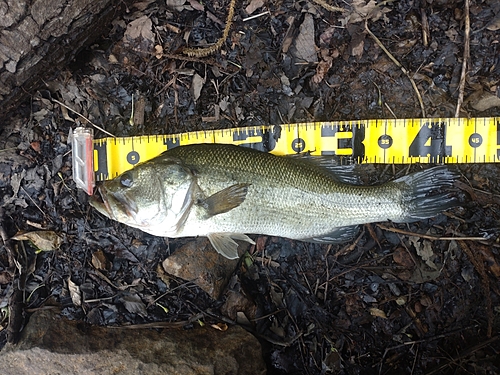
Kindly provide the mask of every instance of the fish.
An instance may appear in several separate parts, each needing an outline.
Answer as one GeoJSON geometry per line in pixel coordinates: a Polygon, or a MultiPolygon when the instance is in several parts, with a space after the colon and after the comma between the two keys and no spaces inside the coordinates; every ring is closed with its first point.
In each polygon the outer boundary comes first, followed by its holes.
{"type": "Polygon", "coordinates": [[[457,175],[445,166],[439,166],[409,174],[389,182],[373,186],[354,184],[350,173],[342,173],[342,168],[325,166],[324,158],[293,156],[279,156],[246,147],[223,144],[197,144],[175,147],[148,161],[142,163],[99,186],[97,194],[90,198],[90,204],[105,216],[153,235],[173,238],[206,236],[218,253],[229,259],[238,259],[238,240],[255,244],[248,234],[275,236],[315,243],[338,243],[353,238],[361,224],[388,221],[404,223],[430,218],[455,205],[455,199],[449,191],[457,175]]]}

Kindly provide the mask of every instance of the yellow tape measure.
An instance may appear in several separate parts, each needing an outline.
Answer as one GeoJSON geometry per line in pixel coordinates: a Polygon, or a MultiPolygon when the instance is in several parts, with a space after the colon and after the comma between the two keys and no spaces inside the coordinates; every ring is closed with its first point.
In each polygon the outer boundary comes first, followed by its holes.
{"type": "Polygon", "coordinates": [[[359,120],[351,121],[319,122],[264,126],[256,126],[219,130],[200,131],[169,135],[156,135],[98,139],[94,140],[93,168],[97,181],[110,180],[140,162],[148,160],[173,147],[201,143],[226,143],[245,146],[279,155],[286,155],[308,152],[314,155],[334,155],[355,163],[389,163],[394,164],[429,163],[492,163],[500,161],[500,117],[466,119],[450,118],[359,120]]]}

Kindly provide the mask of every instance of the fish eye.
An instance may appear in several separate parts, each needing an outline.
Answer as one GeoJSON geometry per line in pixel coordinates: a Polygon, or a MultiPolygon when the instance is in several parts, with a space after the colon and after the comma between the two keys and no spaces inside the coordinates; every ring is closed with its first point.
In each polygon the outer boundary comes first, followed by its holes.
{"type": "Polygon", "coordinates": [[[123,174],[122,174],[120,178],[120,184],[124,187],[128,188],[132,186],[133,184],[133,178],[131,173],[127,172],[123,174]]]}

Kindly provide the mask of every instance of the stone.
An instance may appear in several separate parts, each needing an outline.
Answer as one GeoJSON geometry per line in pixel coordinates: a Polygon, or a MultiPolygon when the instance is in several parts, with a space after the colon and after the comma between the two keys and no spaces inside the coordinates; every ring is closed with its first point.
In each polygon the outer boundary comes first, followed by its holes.
{"type": "Polygon", "coordinates": [[[116,327],[89,326],[79,321],[71,321],[50,310],[39,310],[33,314],[22,333],[19,343],[15,345],[8,344],[0,354],[0,373],[6,375],[71,374],[123,375],[142,374],[212,375],[241,374],[266,374],[266,369],[258,340],[239,326],[230,326],[225,332],[207,326],[186,330],[173,323],[171,328],[159,330],[116,327]]]}
{"type": "MultiPolygon", "coordinates": [[[[167,274],[193,282],[215,299],[219,299],[226,287],[239,262],[238,259],[228,259],[219,254],[211,245],[207,238],[199,238],[187,243],[163,261],[162,266],[167,274]]],[[[250,246],[250,244],[244,243],[240,243],[238,250],[240,257],[250,246]]]]}

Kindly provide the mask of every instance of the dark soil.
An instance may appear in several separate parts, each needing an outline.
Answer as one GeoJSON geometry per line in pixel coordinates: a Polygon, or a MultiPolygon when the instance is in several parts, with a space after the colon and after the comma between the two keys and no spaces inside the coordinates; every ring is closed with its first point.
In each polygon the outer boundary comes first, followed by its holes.
{"type": "MultiPolygon", "coordinates": [[[[220,37],[227,17],[229,0],[207,0],[202,5],[194,1],[178,1],[178,9],[167,8],[165,0],[141,2],[122,18],[114,20],[108,34],[83,52],[12,115],[0,138],[1,233],[5,241],[20,231],[51,230],[63,237],[59,250],[37,253],[29,241],[8,241],[0,250],[0,311],[3,315],[0,342],[15,338],[31,310],[58,306],[63,315],[95,325],[125,325],[158,322],[184,322],[186,330],[196,324],[229,321],[220,308],[231,293],[246,294],[256,305],[250,330],[262,341],[269,374],[500,374],[500,259],[499,248],[500,182],[498,165],[461,165],[456,194],[462,205],[433,219],[406,225],[388,223],[367,225],[354,242],[338,245],[318,245],[262,236],[237,271],[227,294],[216,302],[191,282],[164,277],[157,265],[189,239],[171,240],[155,237],[104,218],[88,205],[88,196],[74,187],[68,133],[83,120],[50,100],[58,99],[115,135],[162,134],[238,126],[336,120],[422,117],[421,108],[409,80],[365,31],[364,21],[346,17],[356,3],[362,11],[365,1],[334,1],[348,13],[330,12],[314,2],[281,0],[267,3],[253,13],[270,12],[245,22],[248,1],[238,1],[231,31],[221,50],[205,58],[189,58],[181,53],[184,47],[213,43],[220,37]],[[152,34],[142,39],[128,40],[133,30],[126,26],[140,19],[152,22],[152,34]],[[76,307],[70,289],[78,285],[85,302],[76,307]],[[299,44],[311,32],[316,48],[299,44]],[[429,240],[433,237],[475,237],[470,240],[429,240]],[[132,96],[135,104],[134,126],[130,124],[132,96]]],[[[464,2],[441,0],[402,0],[381,3],[366,15],[368,27],[415,78],[428,117],[453,117],[456,109],[464,44],[464,2]],[[427,44],[423,36],[423,14],[428,22],[427,44]]],[[[500,96],[500,36],[498,32],[499,1],[470,1],[470,58],[461,117],[482,117],[498,115],[498,106],[480,112],[475,109],[484,92],[500,96]]],[[[407,172],[408,166],[363,166],[366,183],[383,182],[407,172]]],[[[410,166],[410,172],[427,166],[410,166]]],[[[96,138],[106,135],[96,130],[96,138]]]]}

